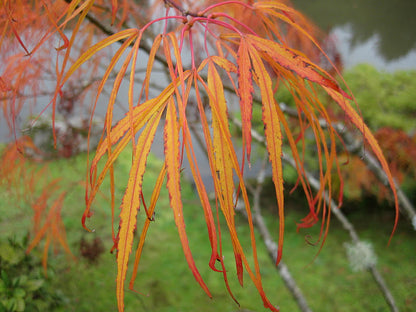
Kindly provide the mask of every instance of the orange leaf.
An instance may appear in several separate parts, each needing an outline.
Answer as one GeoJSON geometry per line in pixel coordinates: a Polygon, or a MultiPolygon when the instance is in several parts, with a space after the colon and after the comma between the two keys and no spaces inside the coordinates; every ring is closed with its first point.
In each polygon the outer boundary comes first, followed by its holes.
{"type": "Polygon", "coordinates": [[[136,227],[137,220],[136,216],[140,206],[140,196],[142,189],[143,176],[146,168],[146,162],[163,110],[162,108],[157,115],[156,113],[150,120],[138,139],[136,150],[134,152],[133,163],[130,172],[128,184],[123,199],[121,206],[119,233],[119,242],[117,246],[117,266],[118,270],[117,277],[117,298],[119,311],[124,311],[124,286],[128,265],[129,256],[132,249],[134,231],[136,227]]]}
{"type": "MultiPolygon", "coordinates": [[[[235,191],[233,177],[233,167],[228,148],[225,146],[227,143],[220,128],[217,114],[213,114],[213,119],[212,123],[213,131],[213,139],[215,171],[219,178],[219,189],[216,189],[216,194],[223,199],[223,203],[221,207],[224,214],[229,221],[231,226],[235,227],[234,215],[235,216],[233,199],[234,191],[235,191]]],[[[225,125],[228,129],[228,124],[227,113],[222,81],[213,63],[209,61],[208,72],[208,76],[207,80],[209,89],[212,95],[209,100],[215,102],[210,105],[215,105],[219,108],[218,112],[227,125],[225,125]]],[[[243,285],[243,268],[241,260],[241,255],[236,248],[235,241],[232,239],[236,262],[237,274],[240,284],[243,285]]]]}
{"type": "Polygon", "coordinates": [[[118,7],[118,3],[117,0],[111,0],[111,6],[112,10],[111,10],[112,12],[111,25],[113,25],[116,17],[118,7]]]}
{"type": "Polygon", "coordinates": [[[167,171],[167,186],[169,193],[170,205],[173,211],[175,220],[182,246],[187,262],[196,280],[208,295],[210,297],[212,297],[197,268],[190,250],[189,244],[185,229],[183,214],[180,185],[180,153],[179,130],[175,105],[174,101],[172,98],[169,102],[167,109],[164,137],[165,143],[165,159],[167,171]]]}
{"type": "MultiPolygon", "coordinates": [[[[36,232],[34,237],[28,246],[26,252],[29,253],[35,246],[39,244],[41,240],[45,237],[46,238],[46,242],[44,246],[43,264],[46,272],[47,258],[47,253],[49,245],[52,241],[56,246],[59,243],[69,255],[73,256],[66,241],[65,234],[65,229],[62,222],[61,215],[61,211],[62,205],[66,195],[66,192],[62,192],[54,201],[48,212],[43,225],[40,229],[36,232]]],[[[58,181],[54,180],[48,185],[53,185],[58,181]]],[[[44,206],[41,208],[46,208],[46,197],[45,202],[41,203],[44,206]]],[[[35,217],[39,220],[39,215],[35,213],[35,217]]],[[[42,194],[47,196],[46,192],[42,194]]]]}
{"type": "Polygon", "coordinates": [[[5,3],[3,3],[6,15],[11,29],[17,40],[26,53],[26,55],[30,55],[31,54],[26,47],[18,32],[14,26],[16,22],[14,18],[11,15],[5,3]]]}
{"type": "Polygon", "coordinates": [[[158,199],[164,179],[166,175],[166,168],[165,163],[161,170],[155,185],[151,198],[150,207],[149,205],[148,214],[149,214],[146,219],[140,237],[138,246],[136,250],[135,259],[132,275],[129,285],[129,288],[133,290],[134,284],[135,279],[137,275],[138,266],[140,261],[143,248],[148,229],[152,220],[148,217],[153,215],[155,209],[156,203],[158,199]]]}
{"type": "Polygon", "coordinates": [[[260,53],[264,53],[273,58],[272,59],[283,67],[296,72],[301,77],[317,83],[341,93],[344,97],[350,98],[339,86],[336,81],[331,78],[324,70],[308,60],[308,59],[276,42],[251,35],[247,35],[247,41],[255,47],[260,53]]]}
{"type": "MultiPolygon", "coordinates": [[[[243,251],[243,249],[239,241],[235,226],[233,226],[228,214],[224,214],[230,234],[232,243],[234,244],[236,252],[241,256],[241,260],[246,270],[256,287],[263,301],[264,306],[274,311],[279,311],[268,300],[263,288],[261,278],[259,265],[258,261],[256,243],[254,233],[253,217],[250,209],[250,205],[242,174],[239,169],[239,164],[231,141],[231,137],[229,133],[229,129],[225,126],[225,121],[219,112],[221,110],[218,106],[216,101],[209,101],[212,103],[211,110],[213,115],[215,114],[218,121],[219,128],[226,143],[224,146],[228,149],[233,169],[234,169],[239,181],[240,192],[241,192],[244,202],[246,210],[249,228],[250,228],[250,235],[255,272],[253,272],[243,251]]],[[[215,158],[213,154],[214,149],[211,141],[209,128],[203,106],[200,96],[197,96],[197,101],[200,113],[202,126],[207,146],[208,157],[210,164],[212,176],[216,190],[220,190],[219,178],[214,169],[216,167],[214,162],[215,158]]],[[[209,87],[205,85],[205,83],[200,76],[196,76],[195,81],[199,80],[204,86],[209,96],[215,98],[210,91],[209,87]]],[[[226,206],[221,195],[216,197],[220,202],[221,206],[225,207],[226,206]]],[[[196,93],[198,94],[199,92],[198,84],[195,84],[196,93]]],[[[223,278],[227,278],[225,274],[223,278]]]]}
{"type": "MultiPolygon", "coordinates": [[[[159,49],[162,38],[162,35],[157,35],[153,43],[152,47],[149,53],[147,66],[145,78],[142,85],[142,89],[144,89],[145,93],[145,99],[148,100],[149,88],[150,79],[152,70],[153,70],[153,66],[156,54],[158,49],[159,49]]],[[[143,94],[140,94],[140,98],[141,96],[143,94]]]]}
{"type": "Polygon", "coordinates": [[[258,1],[254,3],[253,6],[256,9],[261,9],[268,8],[281,10],[286,12],[295,13],[295,14],[298,13],[296,10],[284,4],[279,1],[258,1]]]}
{"type": "Polygon", "coordinates": [[[50,22],[52,23],[54,27],[58,32],[63,40],[64,40],[64,44],[56,49],[58,51],[65,49],[69,46],[69,41],[67,37],[61,29],[57,24],[54,17],[53,16],[48,8],[48,6],[44,1],[43,5],[48,17],[50,22]]]}
{"type": "MultiPolygon", "coordinates": [[[[214,161],[213,148],[211,138],[209,132],[209,128],[203,107],[202,100],[199,91],[198,84],[195,84],[195,86],[197,97],[197,102],[200,113],[201,119],[201,123],[204,134],[206,140],[207,148],[207,155],[209,160],[212,176],[214,180],[214,185],[216,190],[220,189],[219,185],[218,178],[214,169],[214,161]]],[[[218,260],[222,267],[222,271],[225,283],[228,291],[231,296],[238,305],[238,302],[232,293],[229,285],[227,276],[227,272],[225,268],[224,261],[222,254],[222,250],[221,235],[220,227],[218,225],[219,255],[216,247],[217,245],[216,239],[211,243],[213,251],[210,261],[210,266],[214,271],[218,271],[215,267],[215,261],[218,260]]],[[[240,251],[242,250],[235,232],[235,228],[231,228],[230,231],[233,243],[235,241],[240,251]]],[[[195,180],[198,188],[198,190],[203,187],[202,181],[199,176],[199,180],[195,180]]],[[[221,206],[226,206],[223,203],[223,198],[220,196],[218,196],[219,201],[221,202],[221,206]]],[[[212,214],[209,207],[207,207],[208,218],[211,213],[212,214]]],[[[228,224],[230,224],[228,214],[225,216],[228,224]]],[[[197,73],[195,73],[195,83],[198,77],[197,73]]],[[[217,217],[218,215],[218,208],[217,210],[217,217]]],[[[193,160],[195,157],[193,154],[193,160]]]]}
{"type": "Polygon", "coordinates": [[[253,91],[252,80],[251,67],[250,60],[248,52],[247,41],[243,38],[241,38],[240,45],[238,51],[238,56],[237,60],[238,68],[238,94],[240,98],[240,103],[241,115],[243,127],[242,131],[243,135],[243,149],[246,149],[248,162],[250,161],[251,147],[251,129],[252,107],[252,95],[253,91]]]}
{"type": "Polygon", "coordinates": [[[387,162],[379,145],[376,139],[373,135],[370,130],[364,122],[362,118],[352,107],[340,93],[336,92],[330,88],[324,87],[326,91],[336,102],[346,114],[351,122],[356,126],[363,135],[365,139],[370,146],[386,175],[390,186],[392,190],[395,202],[395,208],[396,212],[395,221],[389,242],[389,244],[397,227],[399,215],[399,206],[397,194],[394,180],[387,162]]]}
{"type": "Polygon", "coordinates": [[[273,177],[278,205],[279,215],[279,231],[278,252],[276,265],[280,262],[282,255],[284,231],[284,206],[283,183],[282,160],[281,162],[282,152],[282,136],[279,117],[276,108],[277,104],[274,98],[272,83],[270,76],[268,74],[258,53],[254,48],[250,47],[250,57],[253,65],[254,77],[260,89],[262,101],[262,116],[264,124],[267,147],[269,154],[269,160],[272,166],[273,177]]]}
{"type": "Polygon", "coordinates": [[[208,230],[208,234],[212,250],[211,257],[209,264],[212,270],[217,271],[215,264],[217,260],[223,262],[223,259],[218,255],[217,242],[216,228],[208,196],[200,173],[192,143],[190,131],[187,126],[185,130],[185,146],[190,167],[198,194],[204,211],[204,217],[205,217],[208,230]]]}
{"type": "Polygon", "coordinates": [[[4,80],[2,76],[0,76],[0,92],[7,92],[12,90],[12,89],[9,83],[7,83],[5,79],[4,80]]]}

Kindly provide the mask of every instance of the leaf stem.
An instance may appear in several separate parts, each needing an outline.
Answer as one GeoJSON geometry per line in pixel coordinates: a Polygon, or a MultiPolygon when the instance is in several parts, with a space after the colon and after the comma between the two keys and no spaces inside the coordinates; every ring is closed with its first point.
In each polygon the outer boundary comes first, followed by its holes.
{"type": "Polygon", "coordinates": [[[214,18],[221,16],[219,17],[224,17],[231,20],[235,23],[241,26],[254,35],[257,35],[253,29],[249,27],[245,24],[236,19],[225,13],[214,13],[208,16],[208,18],[216,19],[214,18]]]}
{"type": "Polygon", "coordinates": [[[198,18],[194,18],[193,21],[196,22],[196,21],[201,23],[203,21],[212,23],[217,25],[228,29],[237,33],[241,36],[243,36],[243,33],[238,29],[234,26],[226,22],[221,21],[214,19],[216,18],[208,17],[196,17],[198,18]]]}
{"type": "Polygon", "coordinates": [[[195,64],[195,59],[193,43],[192,31],[193,30],[189,29],[189,42],[190,46],[191,58],[192,69],[196,69],[195,64]]]}
{"type": "Polygon", "coordinates": [[[182,7],[173,1],[171,0],[164,0],[165,4],[170,7],[172,7],[178,11],[182,13],[183,16],[189,16],[198,17],[199,15],[195,13],[189,12],[191,11],[186,10],[182,7]]]}
{"type": "Polygon", "coordinates": [[[219,3],[214,4],[206,8],[202,11],[198,12],[198,16],[204,16],[205,13],[217,7],[225,5],[234,4],[241,5],[251,10],[254,10],[254,8],[250,5],[240,1],[230,0],[232,1],[226,1],[219,3]]]}

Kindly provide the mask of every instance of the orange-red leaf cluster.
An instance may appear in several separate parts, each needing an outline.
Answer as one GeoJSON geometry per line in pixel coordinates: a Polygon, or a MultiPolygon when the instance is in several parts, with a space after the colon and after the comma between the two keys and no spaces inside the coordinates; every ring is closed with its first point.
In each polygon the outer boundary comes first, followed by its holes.
{"type": "Polygon", "coordinates": [[[47,176],[47,165],[41,167],[28,158],[24,155],[29,152],[34,153],[39,153],[30,138],[26,137],[22,137],[18,141],[10,143],[0,154],[0,187],[7,192],[11,193],[14,198],[18,198],[31,207],[33,211],[33,228],[27,252],[29,252],[36,246],[43,242],[43,256],[42,263],[46,273],[48,253],[51,246],[56,252],[61,246],[69,256],[74,257],[71,252],[66,240],[66,232],[61,217],[61,212],[66,194],[59,183],[59,179],[42,180],[42,177],[47,176]]]}

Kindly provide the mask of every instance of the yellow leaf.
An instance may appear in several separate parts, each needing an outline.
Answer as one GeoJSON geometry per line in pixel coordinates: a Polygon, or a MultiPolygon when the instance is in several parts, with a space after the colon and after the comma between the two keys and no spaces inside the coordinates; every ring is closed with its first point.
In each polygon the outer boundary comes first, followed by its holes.
{"type": "Polygon", "coordinates": [[[226,71],[229,72],[237,72],[237,68],[235,65],[235,64],[223,57],[222,57],[214,55],[212,57],[211,55],[211,60],[226,71]]]}
{"type": "MultiPolygon", "coordinates": [[[[248,223],[250,230],[250,236],[255,272],[253,272],[240,244],[236,230],[227,214],[224,214],[230,234],[232,242],[235,247],[235,251],[241,256],[241,260],[246,270],[256,287],[263,301],[264,306],[274,311],[279,311],[270,302],[265,294],[262,284],[259,265],[255,238],[254,233],[253,217],[251,212],[250,205],[242,173],[239,169],[239,165],[229,133],[229,129],[226,127],[225,122],[219,112],[221,110],[218,106],[216,101],[211,101],[212,105],[211,108],[212,114],[217,116],[218,125],[223,137],[226,142],[225,146],[228,150],[233,168],[238,178],[240,190],[244,202],[247,215],[248,223]]],[[[197,96],[197,102],[200,113],[201,123],[207,146],[208,157],[210,164],[211,172],[216,190],[220,190],[218,177],[215,171],[215,161],[208,123],[203,107],[201,97],[197,96]]],[[[195,73],[195,82],[199,81],[203,84],[209,96],[215,98],[203,79],[195,73]]],[[[217,198],[220,202],[221,206],[226,206],[221,196],[217,196],[217,198]]],[[[199,88],[197,83],[195,83],[195,89],[197,94],[199,94],[199,88]]],[[[227,278],[225,274],[223,278],[227,278]]]]}
{"type": "Polygon", "coordinates": [[[121,207],[119,231],[118,235],[119,239],[117,246],[117,266],[118,270],[117,275],[117,298],[119,311],[124,311],[124,286],[128,265],[129,256],[132,249],[134,230],[136,229],[137,217],[137,213],[140,207],[140,196],[142,189],[143,176],[146,168],[146,162],[163,110],[163,108],[151,118],[141,134],[138,140],[136,149],[134,153],[133,163],[130,172],[127,188],[123,197],[121,207]]]}
{"type": "Polygon", "coordinates": [[[277,104],[274,98],[272,82],[270,77],[258,53],[254,48],[250,47],[250,57],[252,62],[255,79],[260,89],[262,101],[262,115],[264,126],[268,152],[269,152],[269,160],[272,166],[273,177],[278,205],[279,217],[279,231],[278,252],[276,265],[280,262],[282,255],[284,231],[284,206],[283,183],[282,160],[281,162],[282,152],[282,136],[279,117],[276,108],[277,104]]]}
{"type": "MultiPolygon", "coordinates": [[[[142,85],[142,91],[144,88],[145,94],[145,99],[148,100],[149,88],[150,79],[152,70],[153,70],[153,66],[156,54],[158,49],[159,49],[162,38],[162,35],[157,35],[153,43],[152,47],[150,51],[147,65],[145,78],[142,85]]],[[[140,98],[141,96],[143,94],[140,94],[140,98]]]]}
{"type": "Polygon", "coordinates": [[[140,32],[136,29],[127,29],[121,31],[102,40],[91,47],[84,52],[74,63],[70,68],[62,81],[62,85],[72,75],[77,68],[78,68],[89,59],[98,52],[108,46],[114,43],[129,37],[133,38],[139,35],[140,32]]]}
{"type": "Polygon", "coordinates": [[[196,267],[189,245],[188,239],[186,234],[183,214],[180,185],[180,153],[179,130],[175,105],[173,98],[169,102],[167,110],[164,136],[165,144],[165,160],[167,171],[167,186],[169,194],[170,204],[173,211],[175,221],[178,231],[185,257],[190,268],[196,280],[208,295],[210,297],[212,297],[197,268],[196,267]]]}
{"type": "MultiPolygon", "coordinates": [[[[91,189],[87,199],[87,206],[82,218],[82,222],[85,228],[85,221],[89,213],[93,201],[108,171],[114,162],[127,145],[131,139],[131,136],[126,135],[129,131],[131,126],[130,121],[131,116],[126,116],[115,125],[111,130],[110,136],[105,138],[99,145],[96,150],[96,153],[90,166],[90,181],[91,189]],[[118,142],[117,146],[112,151],[98,177],[97,179],[95,176],[99,161],[107,152],[109,147],[117,143],[118,142]]],[[[168,99],[174,92],[180,82],[178,78],[174,83],[169,84],[156,98],[149,100],[133,109],[133,132],[136,133],[146,124],[153,115],[157,113],[168,99]]],[[[190,72],[185,72],[185,79],[190,76],[190,72]]]]}
{"type": "Polygon", "coordinates": [[[238,91],[240,99],[240,103],[241,115],[243,127],[242,131],[243,135],[243,149],[245,149],[247,153],[247,158],[250,162],[251,146],[251,129],[252,107],[252,97],[253,89],[252,82],[251,65],[249,56],[248,52],[247,41],[243,38],[241,38],[240,45],[238,51],[238,56],[237,60],[238,68],[238,91]]]}
{"type": "Polygon", "coordinates": [[[139,264],[144,244],[148,229],[152,220],[150,217],[151,215],[152,217],[155,209],[156,203],[158,199],[164,179],[166,175],[166,168],[165,163],[160,172],[153,191],[151,198],[150,206],[148,210],[148,215],[143,226],[135,256],[135,260],[133,268],[132,276],[130,280],[129,288],[133,290],[139,264]]]}
{"type": "MultiPolygon", "coordinates": [[[[215,171],[218,176],[219,184],[219,188],[216,189],[216,194],[223,199],[223,203],[221,207],[224,214],[229,221],[231,228],[235,227],[234,215],[235,216],[233,199],[234,191],[235,191],[233,177],[233,167],[229,152],[226,146],[227,142],[223,136],[219,123],[217,114],[213,114],[213,119],[212,123],[213,129],[213,141],[215,165],[215,171]]],[[[228,122],[225,97],[224,96],[223,84],[214,64],[210,61],[208,68],[208,77],[207,82],[212,95],[209,100],[215,102],[210,104],[218,106],[218,112],[225,123],[226,128],[228,128],[228,122]]],[[[241,259],[241,255],[237,250],[235,243],[235,239],[232,239],[236,262],[237,274],[240,284],[243,285],[243,269],[241,259]]],[[[228,134],[231,138],[231,134],[228,131],[228,134]]]]}

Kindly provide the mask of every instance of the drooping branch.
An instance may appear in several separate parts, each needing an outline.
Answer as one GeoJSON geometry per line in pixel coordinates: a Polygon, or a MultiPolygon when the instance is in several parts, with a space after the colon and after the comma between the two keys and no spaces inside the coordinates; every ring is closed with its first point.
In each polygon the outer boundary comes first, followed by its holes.
{"type": "MultiPolygon", "coordinates": [[[[326,202],[331,208],[331,213],[340,221],[342,225],[348,232],[350,236],[352,241],[356,244],[361,242],[360,238],[353,225],[342,212],[339,208],[339,206],[334,200],[330,198],[326,190],[323,197],[326,202]]],[[[380,272],[377,269],[374,264],[370,264],[367,269],[372,275],[374,279],[381,291],[384,297],[392,312],[399,312],[393,296],[380,272]]],[[[308,181],[311,187],[317,191],[320,189],[320,184],[318,180],[309,172],[305,170],[304,174],[308,181]]],[[[296,164],[293,158],[284,153],[283,152],[282,161],[296,169],[296,164]]],[[[265,141],[262,136],[252,129],[252,138],[260,144],[265,145],[265,141]]],[[[231,117],[231,121],[239,128],[242,128],[241,122],[236,118],[231,117]]],[[[265,241],[265,242],[267,246],[267,242],[265,241]]]]}
{"type": "MultiPolygon", "coordinates": [[[[336,202],[332,199],[330,200],[327,192],[325,192],[324,198],[328,205],[331,205],[331,213],[334,214],[344,227],[349,233],[352,240],[355,244],[359,243],[361,241],[357,232],[352,224],[342,212],[336,202]]],[[[372,275],[375,281],[379,287],[382,292],[384,297],[390,308],[392,312],[399,312],[393,296],[380,272],[379,272],[374,264],[370,264],[367,269],[372,275]]],[[[317,179],[316,180],[310,172],[304,172],[312,188],[319,191],[320,185],[317,179]]],[[[293,167],[296,167],[294,160],[290,157],[284,153],[283,157],[283,161],[289,164],[293,167]]]]}
{"type": "MultiPolygon", "coordinates": [[[[346,130],[344,125],[340,123],[335,123],[332,125],[342,137],[346,145],[347,150],[352,154],[356,155],[362,159],[365,163],[368,169],[373,172],[380,182],[384,185],[388,185],[388,180],[386,175],[375,158],[365,147],[362,141],[354,140],[354,137],[346,130]]],[[[394,185],[396,189],[397,194],[400,204],[401,212],[407,216],[413,224],[416,219],[416,210],[410,201],[396,181],[395,181],[394,185]]],[[[320,126],[327,126],[326,122],[322,121],[320,126]]]]}
{"type": "MultiPolygon", "coordinates": [[[[264,161],[261,169],[257,175],[257,184],[256,188],[249,188],[253,196],[253,214],[254,224],[259,233],[273,263],[276,263],[277,257],[277,244],[273,239],[264,221],[264,219],[261,213],[260,204],[260,198],[263,187],[265,172],[265,167],[266,161],[264,161]]],[[[282,259],[278,264],[277,269],[285,284],[285,285],[292,295],[302,312],[312,312],[302,292],[289,270],[289,269],[282,259]]],[[[207,153],[205,144],[199,133],[199,129],[193,125],[192,129],[194,136],[205,154],[207,153]]],[[[245,217],[247,216],[243,203],[239,200],[235,208],[240,213],[245,217]]],[[[263,139],[257,132],[253,131],[252,133],[254,140],[261,140],[263,139]]],[[[239,121],[235,121],[241,125],[239,121]]]]}
{"type": "MultiPolygon", "coordinates": [[[[255,225],[258,230],[273,263],[276,263],[278,247],[275,241],[273,240],[261,213],[261,205],[260,200],[266,174],[267,157],[267,153],[263,161],[262,166],[257,175],[256,184],[255,188],[249,188],[253,197],[253,206],[252,206],[255,225]]],[[[288,266],[281,260],[278,265],[277,268],[288,290],[289,290],[302,312],[312,312],[312,310],[309,306],[307,301],[289,270],[288,266]]],[[[244,206],[237,204],[236,209],[246,217],[244,206]]]]}
{"type": "MultiPolygon", "coordinates": [[[[105,25],[91,14],[92,13],[87,13],[86,15],[86,19],[93,25],[97,27],[102,33],[108,36],[112,36],[112,35],[116,34],[116,32],[105,25]]],[[[140,45],[140,50],[144,51],[145,53],[150,54],[151,48],[147,43],[147,42],[143,41],[140,45]]],[[[167,67],[168,65],[166,59],[156,54],[155,56],[155,60],[156,60],[164,66],[167,67]]],[[[118,41],[121,45],[122,44],[126,41],[122,39],[118,41]]],[[[68,4],[73,0],[65,0],[68,4]]],[[[131,43],[130,46],[133,47],[134,43],[131,43]]],[[[129,27],[125,27],[126,29],[129,27]]]]}
{"type": "MultiPolygon", "coordinates": [[[[95,168],[105,153],[109,156],[104,169],[99,175],[103,178],[109,170],[111,177],[112,198],[114,198],[113,162],[128,143],[131,137],[134,154],[129,180],[121,207],[119,234],[119,241],[115,242],[118,252],[117,297],[120,311],[124,309],[124,285],[134,232],[136,227],[136,217],[140,204],[141,187],[147,159],[157,126],[166,108],[165,141],[165,159],[169,196],[185,255],[192,272],[200,284],[209,294],[196,268],[190,251],[184,224],[180,186],[180,152],[179,127],[182,127],[183,142],[186,142],[184,131],[186,124],[185,108],[193,80],[207,145],[211,143],[210,129],[204,111],[198,85],[200,83],[209,95],[209,100],[212,111],[213,146],[209,148],[212,173],[215,183],[217,199],[224,201],[221,205],[231,233],[237,264],[242,276],[242,261],[259,292],[265,305],[275,311],[264,294],[261,282],[256,250],[252,219],[245,186],[230,136],[226,113],[226,102],[223,95],[223,88],[213,60],[208,63],[208,79],[203,78],[196,73],[194,63],[192,37],[189,31],[192,65],[192,71],[187,71],[186,78],[180,55],[186,32],[192,27],[191,22],[180,16],[166,16],[153,20],[141,29],[127,29],[114,34],[105,27],[101,29],[108,38],[101,41],[83,53],[79,60],[75,62],[63,78],[63,73],[70,55],[68,48],[58,79],[54,102],[63,84],[72,73],[91,57],[109,45],[118,41],[123,45],[112,59],[99,88],[104,88],[105,83],[121,55],[135,42],[117,76],[111,95],[106,122],[107,135],[103,140],[101,151],[93,160],[92,172],[97,176],[95,168]],[[171,18],[188,23],[182,30],[180,37],[164,31],[163,46],[165,54],[164,67],[169,69],[171,82],[157,98],[147,100],[138,107],[133,106],[134,75],[130,75],[129,96],[129,113],[116,127],[111,127],[115,99],[131,60],[133,74],[139,49],[147,51],[151,58],[146,72],[151,73],[153,68],[152,52],[157,53],[161,39],[150,49],[140,45],[142,35],[151,24],[161,21],[166,21],[171,18]],[[238,175],[249,222],[254,258],[255,273],[253,273],[240,245],[234,225],[234,210],[231,193],[233,182],[233,170],[238,175]],[[140,129],[144,129],[139,136],[136,147],[134,140],[140,129]]],[[[283,76],[289,77],[293,70],[300,78],[319,83],[334,96],[346,96],[335,82],[319,74],[311,63],[274,40],[280,35],[272,29],[270,39],[257,37],[253,34],[243,35],[238,29],[239,21],[230,17],[231,24],[198,15],[195,19],[201,25],[205,25],[209,22],[231,30],[234,34],[235,43],[243,47],[237,51],[234,58],[236,62],[226,65],[226,58],[220,57],[229,74],[237,72],[238,86],[233,92],[240,97],[245,117],[243,148],[247,146],[248,161],[250,157],[252,97],[251,96],[254,80],[261,91],[265,131],[276,189],[276,195],[279,204],[280,226],[279,246],[272,242],[266,231],[263,235],[275,262],[279,262],[283,243],[284,222],[282,169],[280,156],[282,143],[279,117],[274,105],[274,93],[272,89],[272,78],[264,66],[266,61],[277,73],[283,72],[283,76]]],[[[95,195],[103,179],[89,178],[92,192],[86,191],[88,204],[84,217],[90,216],[91,192],[95,195]]],[[[79,25],[88,12],[83,12],[71,39],[73,43],[79,25]]],[[[190,15],[172,1],[165,0],[185,15],[190,15]]],[[[87,16],[88,21],[97,26],[100,22],[92,16],[87,16]]],[[[324,148],[318,150],[329,154],[326,143],[319,138],[316,145],[323,141],[324,148]]],[[[264,4],[257,7],[267,13],[271,11],[264,4]]],[[[263,181],[259,181],[257,190],[258,201],[263,181]]],[[[292,78],[290,82],[296,85],[303,81],[292,78]]],[[[206,197],[205,189],[200,197],[203,204],[206,197]]],[[[207,221],[207,225],[214,227],[212,218],[207,221]]],[[[306,103],[304,108],[309,109],[313,103],[306,103]]],[[[308,95],[307,89],[301,83],[302,90],[308,95]]],[[[334,158],[326,155],[325,160],[330,161],[334,158]]],[[[212,259],[222,259],[213,253],[212,259]]],[[[384,161],[381,153],[375,154],[384,161]]],[[[283,270],[281,274],[286,276],[287,270],[283,270]]],[[[90,9],[93,2],[87,2],[90,9]]],[[[209,29],[205,27],[206,32],[212,34],[209,29]]],[[[261,217],[259,205],[257,214],[261,217]]],[[[210,207],[208,201],[204,208],[210,207]]],[[[253,215],[255,223],[258,216],[253,215]]],[[[331,143],[334,137],[331,131],[331,143]]],[[[227,4],[236,3],[230,0],[227,4]]],[[[113,11],[113,22],[116,15],[113,11]]],[[[390,183],[393,179],[388,175],[390,183]]],[[[323,158],[319,157],[321,165],[323,158]]],[[[231,47],[224,43],[224,47],[231,47]]]]}

